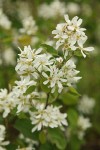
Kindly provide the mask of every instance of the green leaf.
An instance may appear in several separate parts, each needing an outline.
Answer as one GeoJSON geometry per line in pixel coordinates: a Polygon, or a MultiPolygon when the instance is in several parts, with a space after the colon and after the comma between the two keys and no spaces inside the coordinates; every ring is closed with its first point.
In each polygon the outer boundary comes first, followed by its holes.
{"type": "Polygon", "coordinates": [[[15,128],[19,131],[26,137],[33,139],[37,139],[37,136],[35,132],[34,134],[30,131],[32,131],[32,127],[33,127],[30,120],[28,119],[17,119],[14,125],[14,129],[15,128]]]}
{"type": "Polygon", "coordinates": [[[39,150],[57,150],[55,146],[48,142],[44,143],[46,144],[41,144],[39,150]]]}
{"type": "Polygon", "coordinates": [[[46,142],[46,134],[44,130],[40,132],[39,137],[39,139],[42,145],[43,144],[46,142]]]}
{"type": "Polygon", "coordinates": [[[20,112],[18,116],[19,119],[27,119],[28,118],[26,114],[24,112],[20,112]]]}
{"type": "Polygon", "coordinates": [[[31,93],[35,90],[36,86],[33,85],[29,87],[24,94],[27,95],[31,93]]]}
{"type": "Polygon", "coordinates": [[[76,127],[77,125],[78,115],[77,111],[73,110],[75,109],[70,108],[69,110],[68,108],[68,112],[67,110],[69,124],[71,127],[76,127]]]}
{"type": "Polygon", "coordinates": [[[40,45],[49,53],[55,56],[58,56],[57,50],[52,47],[52,46],[45,44],[40,45]]]}
{"type": "Polygon", "coordinates": [[[59,96],[61,97],[59,97],[62,102],[66,105],[73,105],[77,104],[79,96],[71,93],[69,92],[65,93],[63,93],[63,94],[59,96]]]}
{"type": "Polygon", "coordinates": [[[75,88],[71,87],[69,87],[69,92],[76,95],[80,96],[80,95],[75,88]]]}
{"type": "Polygon", "coordinates": [[[80,150],[81,149],[81,145],[85,142],[81,140],[81,141],[76,137],[78,136],[73,135],[75,136],[72,136],[70,143],[70,150],[80,150]]]}
{"type": "Polygon", "coordinates": [[[54,102],[57,98],[58,96],[58,90],[54,90],[56,91],[54,93],[50,93],[49,100],[50,103],[54,102]]]}
{"type": "Polygon", "coordinates": [[[74,55],[76,56],[83,57],[83,56],[80,50],[76,50],[75,52],[74,50],[74,55]]]}
{"type": "Polygon", "coordinates": [[[16,106],[13,110],[12,108],[11,114],[15,116],[16,116],[17,108],[16,106]]]}
{"type": "Polygon", "coordinates": [[[18,148],[18,144],[17,146],[14,144],[10,143],[10,144],[6,146],[7,150],[14,150],[18,148]]]}
{"type": "Polygon", "coordinates": [[[65,138],[64,134],[59,128],[55,128],[53,129],[49,128],[48,131],[48,139],[49,139],[51,143],[55,144],[58,149],[60,150],[64,150],[66,148],[67,142],[66,138],[65,138]]]}

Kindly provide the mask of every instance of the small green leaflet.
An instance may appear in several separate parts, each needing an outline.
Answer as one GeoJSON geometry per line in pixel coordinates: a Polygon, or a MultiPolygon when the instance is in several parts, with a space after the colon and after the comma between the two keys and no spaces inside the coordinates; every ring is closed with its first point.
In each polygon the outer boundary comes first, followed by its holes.
{"type": "Polygon", "coordinates": [[[40,45],[49,53],[55,56],[58,56],[58,53],[56,49],[55,50],[52,46],[45,44],[40,45]]]}

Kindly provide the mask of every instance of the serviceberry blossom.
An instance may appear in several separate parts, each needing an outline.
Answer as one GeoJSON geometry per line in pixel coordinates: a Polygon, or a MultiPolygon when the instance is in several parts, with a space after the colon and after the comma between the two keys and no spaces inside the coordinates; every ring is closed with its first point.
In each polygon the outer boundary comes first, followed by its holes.
{"type": "Polygon", "coordinates": [[[41,52],[42,52],[42,48],[37,49],[39,50],[34,49],[32,50],[30,46],[25,46],[23,52],[20,48],[21,54],[19,54],[20,58],[18,60],[18,64],[17,62],[16,68],[15,68],[18,74],[24,77],[32,77],[30,76],[37,78],[38,74],[36,73],[36,69],[35,69],[33,61],[35,60],[35,57],[36,59],[41,52]]]}
{"type": "Polygon", "coordinates": [[[31,82],[30,79],[28,77],[26,78],[21,77],[21,80],[19,81],[15,81],[16,85],[17,85],[16,88],[21,89],[19,90],[23,93],[26,93],[24,92],[28,89],[27,88],[33,85],[36,85],[36,82],[32,80],[31,82]]]}
{"type": "Polygon", "coordinates": [[[55,107],[52,105],[50,105],[45,108],[45,105],[43,104],[39,104],[41,105],[37,105],[36,109],[38,110],[34,112],[30,112],[30,118],[34,127],[32,130],[33,133],[35,130],[39,130],[38,131],[42,129],[42,127],[48,127],[53,128],[58,127],[62,127],[62,125],[68,126],[66,125],[68,125],[66,120],[67,114],[65,113],[61,113],[59,109],[60,109],[60,107],[56,107],[55,105],[55,107]]]}
{"type": "Polygon", "coordinates": [[[79,111],[85,114],[90,114],[92,111],[95,104],[95,100],[93,98],[89,98],[87,95],[83,95],[83,96],[79,103],[78,108],[79,111]]]}
{"type": "Polygon", "coordinates": [[[54,1],[49,4],[49,5],[45,3],[41,4],[38,9],[38,14],[39,16],[45,18],[43,19],[55,18],[61,16],[63,16],[66,12],[66,4],[65,3],[58,0],[54,0],[54,1]]]}
{"type": "Polygon", "coordinates": [[[0,26],[5,29],[8,30],[11,28],[11,22],[8,18],[3,12],[2,8],[0,8],[0,26]]]}
{"type": "Polygon", "coordinates": [[[0,150],[6,150],[5,146],[9,144],[9,141],[5,141],[5,137],[6,131],[5,130],[5,126],[0,124],[0,150]]]}
{"type": "Polygon", "coordinates": [[[34,100],[35,102],[37,98],[40,99],[40,94],[38,92],[34,91],[32,93],[25,95],[23,91],[22,90],[17,88],[18,87],[14,87],[12,93],[14,94],[12,96],[14,100],[14,103],[17,108],[17,112],[15,113],[19,114],[21,112],[26,112],[24,113],[29,112],[30,108],[33,107],[34,107],[34,102],[35,104],[34,100]]]}
{"type": "Polygon", "coordinates": [[[9,47],[7,48],[3,51],[3,60],[4,60],[6,65],[15,65],[16,63],[16,58],[15,60],[16,56],[15,58],[15,53],[13,49],[9,47]]]}
{"type": "Polygon", "coordinates": [[[15,106],[14,100],[12,96],[12,92],[10,93],[8,93],[7,89],[1,89],[0,92],[0,112],[3,112],[3,118],[7,117],[10,112],[15,106]]]}
{"type": "Polygon", "coordinates": [[[20,133],[19,138],[20,140],[24,141],[27,145],[28,146],[24,148],[20,148],[20,146],[17,147],[19,148],[15,150],[25,150],[23,149],[28,150],[35,150],[34,146],[38,145],[38,142],[33,140],[34,139],[30,139],[23,136],[25,135],[21,134],[20,133]]]}
{"type": "Polygon", "coordinates": [[[73,60],[71,59],[69,60],[68,60],[62,68],[62,72],[64,73],[64,78],[68,79],[67,80],[67,86],[70,86],[74,84],[79,80],[82,78],[80,77],[75,76],[80,72],[74,68],[76,68],[76,66],[73,60]]]}
{"type": "Polygon", "coordinates": [[[38,26],[37,28],[36,23],[32,16],[27,16],[29,17],[24,18],[22,22],[23,26],[24,27],[19,30],[19,31],[24,34],[33,35],[35,35],[38,29],[38,26]]]}
{"type": "Polygon", "coordinates": [[[17,67],[16,65],[16,70],[19,75],[23,77],[23,81],[19,81],[14,83],[20,84],[19,85],[21,89],[22,85],[26,88],[23,90],[27,89],[25,86],[25,84],[29,84],[30,86],[33,84],[34,86],[38,80],[36,79],[38,79],[42,76],[45,78],[43,84],[49,86],[47,87],[51,89],[51,93],[55,93],[53,92],[57,89],[60,94],[65,85],[70,86],[75,83],[81,78],[76,75],[80,72],[75,69],[76,67],[76,66],[72,60],[68,60],[67,62],[63,62],[63,58],[62,57],[58,57],[55,59],[52,55],[48,53],[44,53],[41,47],[37,50],[33,49],[29,46],[25,46],[23,52],[20,48],[21,54],[19,54],[20,58],[19,56],[17,67]],[[32,84],[30,85],[29,83],[30,83],[32,84]],[[30,81],[31,80],[33,81],[30,81]]]}
{"type": "Polygon", "coordinates": [[[62,90],[63,89],[63,85],[61,85],[65,82],[68,82],[66,81],[68,80],[64,79],[63,75],[64,76],[63,72],[61,71],[63,70],[59,70],[55,65],[50,67],[49,75],[48,75],[44,72],[41,74],[47,79],[42,83],[45,85],[49,83],[49,86],[48,87],[52,89],[51,92],[51,93],[55,93],[54,92],[57,86],[59,94],[62,90]]]}
{"type": "Polygon", "coordinates": [[[82,139],[84,135],[86,130],[91,127],[91,124],[89,118],[85,118],[84,116],[79,116],[77,124],[78,130],[77,134],[78,134],[79,139],[82,139]]]}
{"type": "Polygon", "coordinates": [[[79,4],[78,4],[74,2],[68,2],[66,7],[67,13],[71,14],[72,15],[79,14],[80,10],[80,8],[79,4]]]}
{"type": "Polygon", "coordinates": [[[84,48],[83,45],[86,41],[87,40],[87,36],[86,36],[84,31],[86,30],[85,28],[81,28],[80,26],[82,23],[82,19],[80,19],[76,16],[71,20],[70,20],[68,15],[64,15],[65,21],[65,23],[63,23],[57,24],[56,30],[54,30],[53,29],[52,34],[55,34],[54,38],[58,39],[56,43],[56,47],[57,49],[62,46],[62,49],[64,53],[65,57],[69,54],[67,53],[71,51],[73,52],[77,50],[80,50],[81,54],[82,52],[83,57],[86,57],[86,53],[94,50],[94,48],[92,47],[88,47],[84,48]]]}
{"type": "MultiPolygon", "coordinates": [[[[16,110],[15,114],[18,116],[22,113],[29,117],[33,126],[32,132],[42,130],[42,128],[55,128],[59,127],[61,128],[68,125],[67,120],[67,113],[61,113],[60,110],[61,106],[55,106],[48,101],[51,99],[53,94],[57,95],[62,92],[63,89],[67,90],[67,87],[72,86],[81,78],[76,75],[80,72],[75,69],[77,68],[72,58],[71,60],[72,54],[79,49],[83,56],[86,57],[87,52],[94,50],[92,47],[88,47],[84,48],[83,46],[88,37],[84,34],[85,29],[80,27],[83,19],[79,19],[76,15],[71,21],[68,16],[69,15],[65,15],[65,23],[58,24],[56,28],[52,33],[55,34],[55,38],[57,39],[56,46],[57,49],[62,47],[63,54],[55,49],[45,44],[41,44],[43,48],[32,49],[30,45],[24,47],[24,49],[19,48],[20,52],[16,67],[14,68],[20,77],[15,83],[12,89],[0,89],[0,111],[2,114],[3,118],[7,117],[9,114],[16,110]],[[46,87],[49,92],[47,94],[46,87]]],[[[91,126],[89,119],[82,116],[80,116],[77,123],[78,133],[80,140],[84,135],[85,130],[91,126]]],[[[35,34],[36,30],[34,21],[32,17],[30,17],[23,21],[23,29],[20,30],[26,34],[31,35],[35,34]]],[[[7,145],[3,143],[4,139],[2,135],[0,135],[1,145],[0,146],[7,145]]],[[[32,150],[32,144],[29,147],[23,148],[18,147],[19,150],[23,149],[32,150]]],[[[54,3],[52,3],[51,6],[56,11],[54,3]]],[[[4,129],[2,126],[0,134],[1,134],[4,129]]],[[[55,3],[60,3],[56,0],[55,3]]],[[[57,9],[61,6],[59,5],[57,9]]],[[[91,108],[92,110],[92,103],[91,108]]],[[[58,9],[57,12],[58,14],[58,9]]]]}
{"type": "Polygon", "coordinates": [[[52,89],[51,92],[52,93],[54,93],[55,90],[57,86],[59,94],[62,90],[63,89],[63,85],[61,84],[68,82],[66,81],[68,80],[64,79],[63,75],[64,76],[63,72],[57,68],[56,68],[55,64],[54,66],[50,67],[50,72],[48,76],[44,71],[42,74],[46,79],[43,83],[45,85],[49,83],[49,86],[48,87],[52,89]]]}
{"type": "Polygon", "coordinates": [[[43,70],[49,71],[47,70],[49,70],[49,66],[53,64],[53,60],[51,58],[52,56],[48,54],[47,56],[47,54],[43,54],[39,56],[34,60],[33,64],[36,69],[40,72],[43,70]]]}
{"type": "Polygon", "coordinates": [[[55,59],[61,64],[63,62],[63,58],[61,57],[55,59]]]}
{"type": "MultiPolygon", "coordinates": [[[[55,90],[58,89],[58,91],[60,94],[65,85],[68,86],[70,86],[78,81],[81,77],[77,77],[76,75],[80,72],[76,70],[75,71],[75,67],[76,67],[73,61],[72,60],[68,60],[66,63],[66,64],[63,65],[61,69],[60,67],[60,69],[55,66],[56,65],[50,66],[49,74],[48,74],[44,72],[41,74],[45,77],[45,81],[43,83],[44,85],[48,84],[48,87],[51,88],[51,93],[54,93],[55,90]]],[[[60,61],[61,63],[62,61],[61,57],[60,59],[59,57],[60,61]]]]}

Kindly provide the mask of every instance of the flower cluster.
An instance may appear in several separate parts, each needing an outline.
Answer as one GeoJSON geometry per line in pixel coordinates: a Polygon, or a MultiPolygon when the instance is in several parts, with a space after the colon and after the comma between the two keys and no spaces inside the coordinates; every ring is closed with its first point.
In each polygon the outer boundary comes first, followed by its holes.
{"type": "Polygon", "coordinates": [[[5,139],[5,126],[4,125],[0,125],[0,150],[6,150],[6,148],[3,148],[10,143],[8,142],[10,141],[4,141],[5,139]]]}
{"type": "Polygon", "coordinates": [[[90,114],[92,111],[95,104],[95,100],[92,98],[90,98],[86,95],[84,95],[80,101],[78,107],[79,111],[85,114],[90,114]]]}
{"type": "Polygon", "coordinates": [[[15,69],[16,69],[17,73],[22,76],[25,77],[33,77],[37,78],[38,75],[34,72],[36,72],[36,69],[34,67],[34,63],[33,63],[35,58],[37,58],[39,53],[41,53],[42,49],[43,48],[39,48],[38,50],[33,49],[33,51],[30,46],[25,46],[24,49],[24,51],[20,49],[21,50],[21,54],[19,54],[20,58],[19,60],[18,58],[18,63],[15,69]]]}
{"type": "Polygon", "coordinates": [[[77,124],[78,128],[78,133],[77,131],[79,139],[82,139],[84,135],[86,130],[91,127],[91,124],[89,118],[84,118],[83,116],[79,116],[77,124]]]}
{"type": "MultiPolygon", "coordinates": [[[[42,74],[45,78],[46,79],[43,83],[44,85],[49,84],[48,87],[50,87],[52,89],[51,92],[51,93],[55,93],[54,92],[57,87],[59,93],[61,93],[61,92],[64,87],[64,85],[71,86],[71,84],[73,84],[77,82],[81,77],[76,77],[76,75],[80,72],[76,70],[75,71],[75,67],[76,67],[73,61],[72,60],[68,60],[62,67],[61,69],[57,68],[55,65],[51,67],[50,66],[49,75],[44,72],[42,74]]],[[[57,61],[59,61],[60,65],[61,64],[63,60],[60,58],[58,58],[57,61]]]]}
{"type": "MultiPolygon", "coordinates": [[[[63,46],[64,56],[51,46],[44,44],[42,44],[40,48],[36,49],[32,49],[30,45],[28,46],[24,46],[24,49],[19,48],[20,52],[16,67],[15,68],[20,77],[18,81],[15,81],[15,85],[9,90],[10,92],[9,93],[7,89],[1,89],[0,92],[0,111],[3,115],[4,118],[7,117],[10,112],[14,109],[16,110],[15,114],[19,116],[21,112],[26,114],[30,119],[32,123],[34,126],[32,130],[33,133],[36,130],[40,130],[47,127],[53,128],[62,127],[63,125],[67,126],[67,119],[66,121],[67,114],[65,113],[61,113],[60,111],[60,107],[52,104],[50,104],[49,99],[53,97],[51,96],[57,94],[55,95],[59,96],[59,93],[63,92],[64,88],[65,90],[70,86],[72,86],[81,78],[76,75],[80,72],[76,70],[76,66],[74,62],[70,57],[66,58],[67,55],[70,56],[68,52],[69,51],[75,51],[78,47],[81,48],[82,53],[84,57],[85,55],[84,51],[88,50],[92,50],[94,48],[83,48],[83,45],[87,38],[87,37],[84,32],[85,28],[80,28],[82,21],[80,18],[78,21],[78,17],[75,17],[70,21],[67,14],[65,17],[66,23],[60,24],[57,25],[57,30],[53,30],[53,34],[56,34],[55,38],[59,39],[58,40],[56,44],[58,49],[62,44],[63,46]],[[79,46],[76,46],[76,42],[77,44],[79,46]]],[[[27,20],[27,19],[23,22],[23,26],[24,28],[22,29],[23,33],[26,32],[30,35],[35,31],[32,30],[35,24],[31,17],[28,18],[31,23],[31,25],[27,20]]],[[[84,130],[89,126],[88,124],[88,126],[81,128],[84,130]]],[[[78,123],[79,127],[81,123],[81,121],[80,120],[78,123]]],[[[56,96],[55,101],[57,98],[56,96]]]]}
{"type": "Polygon", "coordinates": [[[4,118],[7,117],[10,112],[15,106],[14,100],[12,95],[12,91],[11,93],[8,93],[7,89],[1,89],[0,92],[0,112],[3,112],[3,116],[4,118]]]}
{"type": "Polygon", "coordinates": [[[28,77],[33,80],[34,80],[34,84],[38,81],[36,81],[40,76],[44,77],[44,81],[43,83],[44,85],[48,85],[48,88],[50,88],[52,93],[54,93],[55,89],[57,89],[59,93],[61,92],[64,87],[64,85],[69,86],[70,86],[75,83],[81,78],[75,76],[80,72],[74,69],[76,68],[76,67],[74,63],[71,59],[65,63],[63,63],[63,58],[59,57],[55,59],[51,54],[47,53],[44,54],[42,48],[40,48],[37,50],[33,49],[33,51],[30,46],[25,46],[24,49],[24,51],[21,50],[20,58],[16,67],[16,71],[17,71],[19,75],[23,76],[23,78],[28,77]]]}
{"type": "Polygon", "coordinates": [[[67,13],[71,14],[72,15],[78,14],[80,12],[80,8],[78,4],[74,2],[68,2],[66,6],[66,3],[63,2],[59,0],[55,0],[53,1],[49,4],[45,3],[41,4],[38,9],[38,13],[39,17],[41,17],[45,19],[51,19],[60,17],[67,13]]]}
{"type": "Polygon", "coordinates": [[[26,143],[28,144],[28,146],[24,148],[20,148],[20,146],[17,146],[19,147],[15,150],[25,150],[23,149],[28,150],[35,150],[34,146],[39,144],[38,143],[38,142],[28,138],[24,137],[23,133],[22,135],[21,133],[19,136],[19,140],[20,139],[26,143]]]}
{"type": "Polygon", "coordinates": [[[43,4],[39,6],[38,10],[38,14],[39,16],[44,18],[45,19],[54,18],[59,16],[63,16],[66,12],[66,10],[65,3],[63,2],[58,1],[60,0],[54,0],[54,1],[49,4],[51,5],[49,5],[45,3],[43,3],[43,4]]]}
{"type": "Polygon", "coordinates": [[[44,104],[38,104],[36,108],[38,110],[34,112],[30,112],[30,116],[31,116],[30,118],[32,122],[32,124],[36,125],[35,126],[32,130],[33,133],[35,130],[39,130],[38,131],[42,129],[42,127],[51,127],[49,128],[61,127],[63,125],[67,126],[67,123],[66,118],[67,116],[66,112],[64,115],[64,113],[62,114],[59,110],[60,107],[53,107],[53,105],[48,106],[45,108],[44,104]]]}
{"type": "Polygon", "coordinates": [[[86,53],[91,51],[95,49],[92,47],[86,47],[84,48],[83,46],[87,39],[87,37],[84,31],[86,30],[85,28],[81,28],[80,26],[82,23],[82,19],[80,19],[76,16],[71,20],[70,20],[68,15],[63,16],[65,17],[65,19],[66,23],[61,23],[57,25],[56,30],[54,30],[53,29],[52,34],[55,34],[54,38],[58,39],[56,43],[56,48],[58,49],[61,45],[62,47],[62,49],[64,53],[65,58],[67,56],[69,52],[73,52],[77,50],[78,50],[82,53],[83,57],[86,57],[86,53]]]}
{"type": "Polygon", "coordinates": [[[37,27],[35,21],[32,16],[31,16],[24,18],[22,22],[23,28],[22,27],[19,31],[24,34],[30,35],[34,35],[37,31],[38,28],[37,27]]]}
{"type": "Polygon", "coordinates": [[[73,14],[71,15],[79,14],[80,11],[80,7],[78,3],[72,2],[68,2],[66,8],[68,14],[73,14]]]}

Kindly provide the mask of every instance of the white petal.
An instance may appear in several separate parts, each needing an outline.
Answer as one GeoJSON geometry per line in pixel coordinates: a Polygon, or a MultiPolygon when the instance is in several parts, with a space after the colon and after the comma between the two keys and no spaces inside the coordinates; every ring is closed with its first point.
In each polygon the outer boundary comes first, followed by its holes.
{"type": "Polygon", "coordinates": [[[68,26],[68,30],[69,30],[73,31],[74,29],[74,27],[72,26],[68,26]]]}
{"type": "Polygon", "coordinates": [[[62,88],[62,86],[61,82],[58,81],[58,87],[61,88],[62,88]]]}
{"type": "Polygon", "coordinates": [[[42,50],[42,48],[38,48],[40,49],[36,50],[36,54],[39,54],[42,50]]]}
{"type": "Polygon", "coordinates": [[[36,131],[37,130],[37,126],[35,126],[32,130],[32,132],[36,131]]]}
{"type": "Polygon", "coordinates": [[[92,47],[88,47],[83,49],[86,51],[93,51],[95,49],[92,47]]]}
{"type": "Polygon", "coordinates": [[[45,85],[50,81],[48,80],[47,80],[42,83],[45,85]]]}
{"type": "Polygon", "coordinates": [[[59,33],[58,30],[54,30],[53,29],[52,34],[58,34],[59,33]]]}
{"type": "Polygon", "coordinates": [[[64,16],[66,23],[69,19],[69,16],[67,14],[65,15],[64,16]]]}
{"type": "Polygon", "coordinates": [[[48,75],[44,72],[42,72],[42,75],[46,78],[48,78],[48,75]]]}
{"type": "Polygon", "coordinates": [[[79,27],[82,23],[82,19],[79,19],[77,23],[77,24],[79,27]]]}

